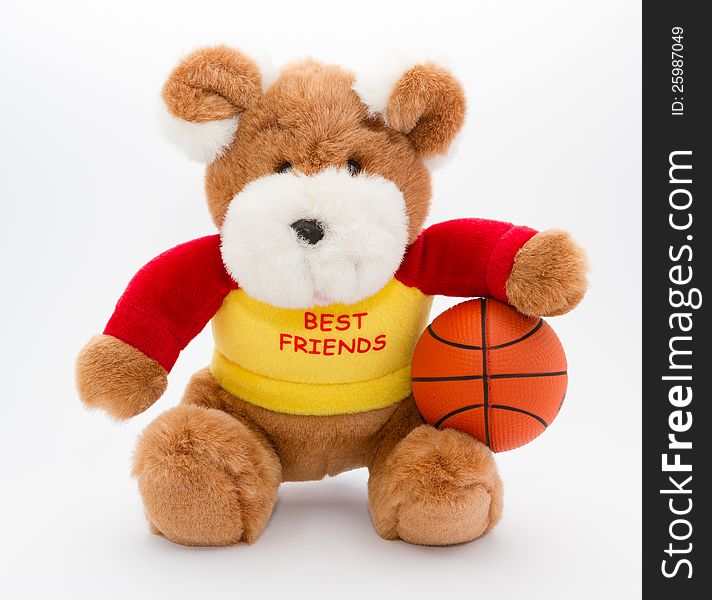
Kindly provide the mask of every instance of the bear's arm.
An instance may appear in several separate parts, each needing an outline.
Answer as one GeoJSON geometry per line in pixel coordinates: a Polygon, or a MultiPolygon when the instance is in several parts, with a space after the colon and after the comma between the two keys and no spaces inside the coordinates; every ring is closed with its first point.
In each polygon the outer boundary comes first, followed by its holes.
{"type": "Polygon", "coordinates": [[[508,303],[505,285],[513,267],[515,256],[524,244],[538,232],[532,228],[492,220],[471,218],[448,221],[436,224],[424,230],[408,250],[395,277],[405,285],[418,288],[426,294],[466,297],[489,297],[508,303]]]}
{"type": "Polygon", "coordinates": [[[162,366],[167,372],[171,370],[180,352],[204,327],[217,311],[228,292],[237,287],[224,268],[221,256],[219,235],[212,235],[181,244],[163,253],[148,263],[134,276],[118,303],[103,333],[117,338],[136,348],[162,366]]]}

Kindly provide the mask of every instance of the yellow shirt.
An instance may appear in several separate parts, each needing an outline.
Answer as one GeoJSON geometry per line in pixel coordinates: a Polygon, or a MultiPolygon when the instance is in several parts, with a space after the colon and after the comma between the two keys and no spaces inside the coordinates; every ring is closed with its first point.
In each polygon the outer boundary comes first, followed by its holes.
{"type": "Polygon", "coordinates": [[[336,304],[304,310],[282,309],[254,300],[239,289],[228,293],[212,322],[216,349],[209,369],[221,387],[244,400],[277,412],[307,415],[328,415],[360,412],[384,407],[399,401],[410,394],[410,364],[413,349],[428,320],[432,297],[393,279],[377,294],[351,305],[336,304]]]}

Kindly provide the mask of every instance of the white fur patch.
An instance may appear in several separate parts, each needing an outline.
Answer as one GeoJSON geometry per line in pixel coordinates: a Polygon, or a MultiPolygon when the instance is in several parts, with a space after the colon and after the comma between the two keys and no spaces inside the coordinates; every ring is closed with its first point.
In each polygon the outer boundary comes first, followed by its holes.
{"type": "Polygon", "coordinates": [[[166,138],[181,150],[189,159],[207,164],[211,163],[222,155],[225,150],[232,142],[238,126],[239,117],[233,117],[225,119],[198,123],[185,120],[177,117],[170,113],[164,104],[159,112],[159,125],[166,138]]]}
{"type": "Polygon", "coordinates": [[[259,51],[254,51],[249,54],[257,65],[260,72],[262,83],[262,91],[265,92],[269,89],[279,76],[280,70],[270,57],[266,53],[259,51]]]}
{"type": "Polygon", "coordinates": [[[403,74],[422,61],[403,58],[399,60],[393,60],[384,65],[380,71],[374,70],[356,77],[352,87],[362,101],[368,108],[370,114],[380,114],[387,123],[386,111],[389,98],[396,84],[403,74]]]}
{"type": "Polygon", "coordinates": [[[392,181],[373,175],[352,176],[346,170],[328,169],[314,176],[292,173],[270,175],[251,182],[231,201],[221,231],[223,261],[229,273],[246,293],[258,300],[283,308],[304,308],[335,303],[351,304],[376,293],[392,278],[400,263],[407,244],[408,222],[403,194],[392,181]],[[290,225],[302,218],[320,221],[325,231],[323,239],[312,245],[300,239],[290,225]]]}

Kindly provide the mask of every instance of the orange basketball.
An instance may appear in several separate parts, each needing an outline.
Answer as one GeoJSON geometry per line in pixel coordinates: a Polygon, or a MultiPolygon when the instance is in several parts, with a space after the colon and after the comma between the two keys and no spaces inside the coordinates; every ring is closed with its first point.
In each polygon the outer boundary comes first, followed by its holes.
{"type": "Polygon", "coordinates": [[[542,433],[554,420],[563,402],[567,385],[567,365],[563,348],[552,328],[541,319],[526,317],[507,305],[490,299],[475,299],[454,306],[437,317],[422,335],[415,348],[412,365],[412,388],[417,405],[425,420],[436,428],[455,428],[470,434],[489,446],[495,452],[510,450],[526,444],[542,433]]]}

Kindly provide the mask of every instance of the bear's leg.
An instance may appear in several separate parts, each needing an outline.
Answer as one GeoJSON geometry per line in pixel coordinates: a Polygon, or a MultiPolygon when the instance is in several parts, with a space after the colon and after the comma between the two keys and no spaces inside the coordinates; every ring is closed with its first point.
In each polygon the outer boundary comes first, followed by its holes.
{"type": "Polygon", "coordinates": [[[272,511],[281,479],[281,465],[272,445],[257,429],[220,410],[191,403],[191,385],[182,405],[168,410],[149,425],[139,439],[133,470],[152,530],[159,532],[172,541],[189,546],[224,546],[240,542],[253,543],[262,532],[272,511]]]}
{"type": "Polygon", "coordinates": [[[448,545],[470,541],[487,533],[501,517],[503,489],[491,451],[483,444],[467,434],[451,429],[439,430],[427,425],[414,423],[419,417],[412,414],[416,406],[411,400],[393,415],[389,424],[382,429],[382,438],[370,466],[369,493],[370,510],[375,529],[384,539],[400,539],[409,543],[425,545],[448,545]]]}

